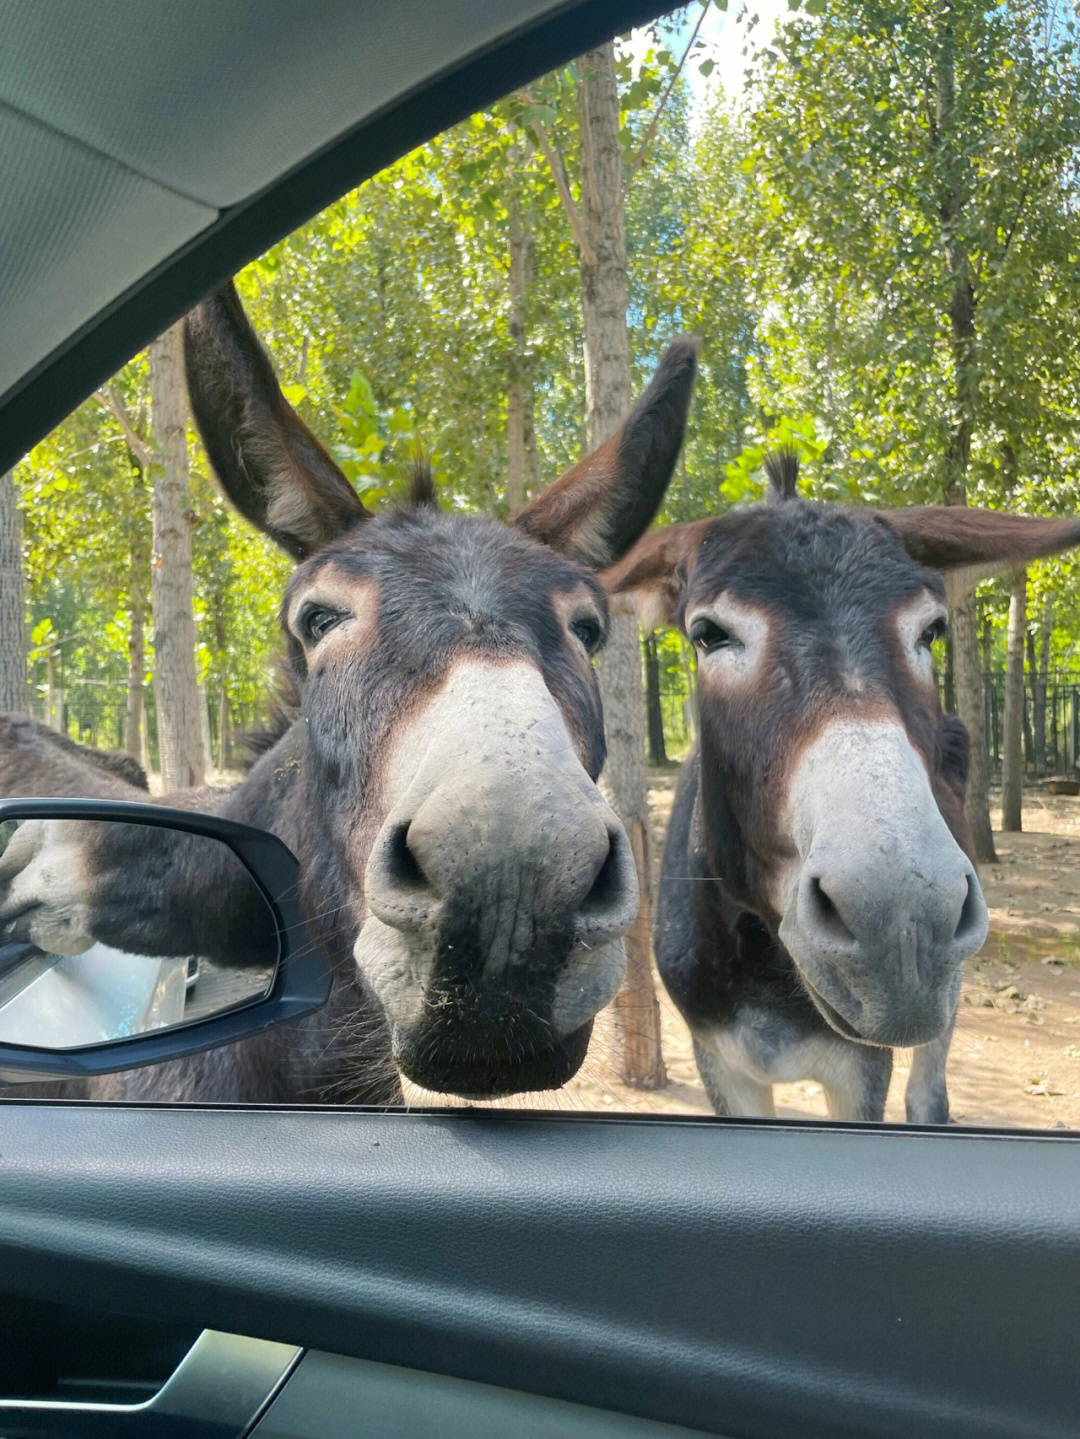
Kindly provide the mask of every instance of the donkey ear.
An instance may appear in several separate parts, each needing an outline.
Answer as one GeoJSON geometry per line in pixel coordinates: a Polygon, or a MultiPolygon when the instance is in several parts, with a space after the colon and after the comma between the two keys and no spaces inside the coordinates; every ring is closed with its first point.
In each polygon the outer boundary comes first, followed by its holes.
{"type": "Polygon", "coordinates": [[[620,430],[533,499],[514,522],[533,537],[598,569],[620,558],[646,530],[660,506],[683,441],[700,346],[698,339],[683,336],[667,348],[649,386],[620,430]]]}
{"type": "Polygon", "coordinates": [[[642,628],[648,630],[671,624],[675,619],[691,562],[708,527],[718,522],[709,519],[668,525],[646,535],[619,561],[601,574],[600,578],[616,612],[632,612],[636,615],[642,628]]]}
{"type": "Polygon", "coordinates": [[[960,506],[928,506],[881,513],[881,518],[890,525],[910,555],[919,562],[942,573],[950,596],[963,595],[982,579],[1023,566],[1036,559],[1080,545],[1080,520],[1035,518],[960,506]]]}
{"type": "Polygon", "coordinates": [[[336,463],[285,399],[268,356],[247,319],[231,281],[189,313],[183,331],[188,390],[194,417],[212,466],[225,493],[241,513],[299,561],[369,514],[336,463]]]}

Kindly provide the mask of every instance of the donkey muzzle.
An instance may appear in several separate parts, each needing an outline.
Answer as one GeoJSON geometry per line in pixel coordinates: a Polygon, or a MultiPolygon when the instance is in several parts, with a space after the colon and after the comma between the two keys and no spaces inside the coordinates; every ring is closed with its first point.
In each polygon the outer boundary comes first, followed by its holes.
{"type": "Polygon", "coordinates": [[[982,948],[988,929],[988,915],[975,867],[949,831],[934,799],[925,765],[899,724],[836,722],[808,750],[792,783],[791,829],[800,856],[788,878],[778,936],[793,959],[812,1001],[834,1029],[849,1038],[892,1047],[924,1044],[939,1036],[952,1020],[959,994],[963,962],[982,948]]]}
{"type": "Polygon", "coordinates": [[[582,1060],[593,1015],[614,996],[625,964],[620,938],[635,917],[638,895],[635,867],[626,834],[581,764],[553,699],[533,666],[505,666],[500,703],[493,704],[490,666],[483,666],[484,704],[475,704],[466,664],[425,719],[426,743],[376,839],[365,871],[364,898],[369,913],[354,951],[361,970],[388,1013],[402,1068],[420,1084],[459,1093],[505,1093],[563,1083],[582,1060]]]}
{"type": "Polygon", "coordinates": [[[937,1037],[950,1024],[958,997],[964,960],[980,950],[989,924],[985,904],[973,867],[956,845],[955,854],[940,856],[938,873],[928,874],[922,865],[894,849],[891,864],[867,865],[865,857],[845,850],[813,852],[804,868],[792,912],[781,924],[780,937],[795,961],[813,1001],[833,1028],[848,1037],[886,1046],[922,1045],[937,1037]]]}

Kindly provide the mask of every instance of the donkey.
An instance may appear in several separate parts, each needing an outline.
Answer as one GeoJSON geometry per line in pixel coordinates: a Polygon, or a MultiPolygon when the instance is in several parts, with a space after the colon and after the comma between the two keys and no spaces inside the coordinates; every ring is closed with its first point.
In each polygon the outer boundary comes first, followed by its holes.
{"type": "MultiPolygon", "coordinates": [[[[328,453],[290,406],[230,284],[200,305],[185,321],[186,369],[193,414],[217,478],[236,509],[298,561],[280,607],[289,660],[300,687],[299,713],[233,792],[211,804],[220,814],[274,831],[299,857],[301,906],[335,976],[329,1005],[309,1019],[234,1047],[124,1078],[124,1096],[276,1101],[401,1102],[399,1073],[430,1089],[477,1097],[559,1086],[575,1073],[586,1053],[593,1016],[615,993],[623,968],[621,938],[638,905],[629,841],[595,785],[605,758],[602,711],[591,658],[605,640],[609,607],[595,572],[622,556],[646,529],[660,503],[680,450],[696,365],[697,341],[674,341],[622,430],[535,497],[513,524],[438,510],[429,476],[417,471],[410,505],[372,516],[328,453]]],[[[59,833],[42,823],[16,875],[0,881],[0,934],[48,933],[51,897],[26,893],[59,833]]],[[[118,901],[115,864],[99,871],[88,839],[70,872],[90,941],[96,917],[118,901]]],[[[209,872],[182,895],[193,909],[219,879],[209,872]]],[[[132,853],[124,883],[138,897],[139,857],[132,853]]]]}
{"type": "Polygon", "coordinates": [[[656,961],[665,984],[691,1030],[698,1069],[716,1112],[730,1115],[772,1116],[774,1083],[811,1079],[823,1085],[830,1117],[882,1120],[895,1047],[916,1046],[905,1105],[909,1122],[942,1124],[949,1118],[945,1068],[965,959],[980,950],[989,926],[964,815],[969,740],[961,722],[940,712],[931,653],[947,627],[947,597],[979,578],[1080,543],[1080,521],[1031,519],[964,508],[928,507],[889,512],[811,503],[796,497],[797,461],[785,454],[770,458],[768,503],[652,532],[603,577],[617,604],[633,604],[645,624],[677,623],[696,648],[699,740],[680,774],[665,847],[655,925],[656,961]]]}
{"type": "Polygon", "coordinates": [[[59,793],[53,786],[66,784],[69,778],[77,776],[80,784],[88,786],[81,792],[103,797],[122,792],[116,787],[141,789],[145,793],[137,798],[145,800],[148,784],[145,772],[135,759],[123,752],[103,750],[77,744],[66,736],[25,715],[0,715],[0,796],[59,793]]]}

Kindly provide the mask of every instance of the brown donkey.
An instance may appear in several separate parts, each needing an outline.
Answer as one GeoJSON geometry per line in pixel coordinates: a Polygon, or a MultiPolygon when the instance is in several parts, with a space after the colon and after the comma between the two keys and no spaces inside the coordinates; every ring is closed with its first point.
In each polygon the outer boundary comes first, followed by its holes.
{"type": "Polygon", "coordinates": [[[789,455],[771,460],[769,503],[653,532],[604,577],[609,592],[635,604],[645,624],[678,623],[696,648],[700,738],[680,777],[665,848],[654,935],[659,972],[691,1029],[699,1071],[718,1114],[772,1115],[774,1083],[810,1079],[821,1082],[833,1118],[881,1120],[896,1046],[916,1046],[906,1102],[911,1122],[942,1123],[949,1117],[945,1069],[965,959],[982,947],[988,923],[963,812],[969,741],[961,722],[939,710],[931,652],[946,628],[948,589],[1080,543],[1080,521],[1031,519],[964,508],[928,507],[887,513],[805,502],[796,497],[796,464],[789,455]]]}
{"type": "MultiPolygon", "coordinates": [[[[697,342],[676,341],[620,433],[534,498],[514,524],[439,511],[424,473],[417,474],[411,505],[370,515],[331,457],[289,406],[231,284],[192,312],[185,327],[188,382],[195,419],[220,483],[238,510],[298,560],[280,609],[289,656],[300,689],[299,713],[217,812],[276,832],[301,860],[302,904],[336,977],[328,1009],[285,1031],[122,1079],[116,1092],[177,1098],[390,1101],[400,1098],[399,1071],[430,1089],[477,1097],[559,1086],[584,1058],[594,1014],[613,996],[624,966],[620,938],[637,908],[636,878],[628,841],[595,785],[605,758],[602,712],[591,657],[605,639],[608,601],[594,571],[620,557],[644,531],[658,508],[680,449],[696,364],[697,342]]],[[[49,899],[28,908],[26,867],[0,896],[0,933],[48,942],[49,899]]],[[[91,938],[110,883],[88,851],[72,869],[91,938]]],[[[138,855],[133,855],[124,881],[138,898],[138,855]]],[[[40,826],[40,846],[47,852],[51,829],[40,826]]]]}

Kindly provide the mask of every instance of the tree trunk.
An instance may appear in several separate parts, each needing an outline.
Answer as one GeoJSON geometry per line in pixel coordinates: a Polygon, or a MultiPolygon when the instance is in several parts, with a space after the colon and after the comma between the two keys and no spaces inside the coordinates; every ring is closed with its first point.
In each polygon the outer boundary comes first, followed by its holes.
{"type": "Polygon", "coordinates": [[[955,659],[953,637],[951,630],[946,637],[945,654],[944,693],[943,705],[948,714],[957,714],[957,706],[955,680],[955,659]]]}
{"type": "Polygon", "coordinates": [[[164,791],[201,785],[205,779],[204,732],[205,705],[199,688],[195,656],[196,634],[193,613],[193,574],[186,443],[186,396],[183,379],[181,326],[176,324],[149,347],[152,433],[155,452],[152,494],[153,536],[152,585],[155,691],[159,757],[164,791]]]}
{"type": "Polygon", "coordinates": [[[62,701],[59,684],[56,651],[49,649],[46,658],[47,686],[45,723],[51,728],[58,731],[62,730],[62,701]]]}
{"type": "Polygon", "coordinates": [[[213,751],[208,697],[205,687],[200,685],[198,690],[200,701],[200,719],[202,742],[203,764],[204,775],[210,772],[213,765],[213,751]]]}
{"type": "MultiPolygon", "coordinates": [[[[1026,692],[1022,691],[1021,711],[1023,722],[1023,736],[1025,765],[1036,770],[1036,743],[1032,728],[1032,716],[1029,712],[1026,692]]],[[[1025,636],[1028,667],[1026,673],[1034,679],[1037,672],[1037,667],[1033,635],[1029,631],[1025,636]]],[[[1037,704],[1037,694],[1033,694],[1033,700],[1037,704]]]]}
{"type": "Polygon", "coordinates": [[[218,769],[223,772],[228,769],[231,755],[230,715],[227,690],[222,686],[219,695],[218,718],[218,769]]]}
{"type": "MultiPolygon", "coordinates": [[[[966,482],[978,403],[976,299],[968,253],[957,240],[960,217],[967,199],[961,150],[955,131],[955,88],[956,42],[952,26],[951,4],[946,0],[941,11],[935,70],[935,144],[942,156],[942,186],[940,198],[941,235],[949,282],[947,314],[953,369],[953,422],[945,457],[945,503],[966,505],[966,482]]],[[[989,862],[997,860],[989,818],[988,768],[985,738],[985,692],[980,665],[973,593],[954,604],[953,625],[958,711],[970,734],[971,756],[965,808],[978,860],[989,862]]]]}
{"type": "Polygon", "coordinates": [[[1022,828],[1022,798],[1024,765],[1023,742],[1024,669],[1027,599],[1027,571],[1022,569],[1013,578],[1010,598],[1005,689],[1002,776],[1002,831],[1019,832],[1022,828]]]}
{"type": "Polygon", "coordinates": [[[223,772],[228,766],[230,743],[229,709],[226,676],[228,662],[226,654],[225,596],[224,590],[219,590],[214,597],[214,616],[215,646],[218,658],[219,675],[218,722],[218,769],[223,772]]]}
{"type": "MultiPolygon", "coordinates": [[[[623,205],[623,155],[619,132],[619,102],[612,42],[583,56],[579,62],[578,100],[581,135],[581,200],[585,238],[597,263],[581,262],[588,445],[592,448],[609,439],[629,413],[633,399],[627,321],[628,290],[623,205]]],[[[605,715],[608,752],[606,779],[614,807],[629,835],[637,867],[641,898],[638,914],[626,938],[627,973],[614,1004],[614,1025],[626,1084],[655,1089],[667,1083],[660,1042],[659,1010],[652,977],[650,845],[645,758],[645,714],[639,629],[633,616],[617,616],[598,665],[605,715]]]]}
{"type": "Polygon", "coordinates": [[[147,584],[149,565],[149,549],[142,526],[131,548],[129,591],[130,621],[129,658],[123,748],[128,755],[140,762],[144,752],[143,731],[145,722],[144,703],[145,661],[145,634],[147,615],[147,584]]]}
{"type": "Polygon", "coordinates": [[[527,241],[522,225],[519,199],[515,194],[510,203],[509,236],[510,270],[510,318],[509,327],[511,347],[507,396],[507,467],[506,500],[510,516],[516,516],[524,506],[527,478],[526,392],[527,385],[526,326],[526,308],[528,277],[527,241]]]}
{"type": "Polygon", "coordinates": [[[645,639],[644,644],[648,735],[650,761],[653,766],[667,765],[659,679],[659,663],[657,643],[655,633],[651,633],[645,639]]]}
{"type": "Polygon", "coordinates": [[[25,593],[21,541],[21,521],[12,474],[0,475],[0,712],[24,712],[27,708],[25,605],[25,593]]]}
{"type": "Polygon", "coordinates": [[[969,593],[953,602],[952,619],[957,713],[968,729],[970,740],[970,762],[967,789],[966,812],[977,857],[980,861],[994,863],[997,859],[989,817],[989,780],[985,738],[985,695],[979,664],[974,593],[969,593]]]}
{"type": "Polygon", "coordinates": [[[690,649],[687,643],[680,638],[681,661],[684,685],[683,716],[683,740],[696,741],[697,713],[695,698],[695,680],[690,661],[690,649]]]}
{"type": "Polygon", "coordinates": [[[1053,623],[1052,601],[1048,596],[1044,601],[1040,619],[1039,649],[1037,666],[1033,663],[1030,670],[1033,682],[1033,718],[1036,773],[1042,778],[1047,774],[1046,715],[1050,653],[1053,623]]]}

